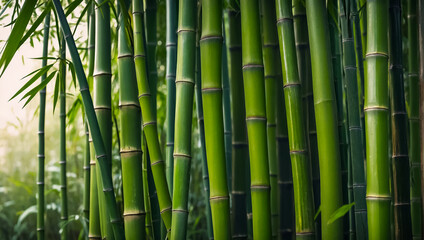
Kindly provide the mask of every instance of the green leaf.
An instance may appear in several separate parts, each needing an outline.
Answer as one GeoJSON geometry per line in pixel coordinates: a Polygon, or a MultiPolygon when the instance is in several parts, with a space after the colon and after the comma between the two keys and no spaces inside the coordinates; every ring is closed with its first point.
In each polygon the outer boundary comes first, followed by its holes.
{"type": "Polygon", "coordinates": [[[2,54],[0,60],[0,67],[1,71],[0,76],[1,77],[15,54],[19,46],[19,41],[24,33],[32,14],[34,11],[37,0],[26,0],[20,12],[19,16],[18,16],[10,34],[7,42],[5,46],[2,50],[2,54]]]}
{"type": "Polygon", "coordinates": [[[42,23],[46,16],[51,10],[51,5],[49,2],[45,9],[36,20],[32,25],[31,27],[22,38],[19,42],[19,44],[18,48],[33,34],[41,23],[42,23]]]}
{"type": "Polygon", "coordinates": [[[26,218],[27,217],[31,214],[33,214],[37,213],[37,210],[36,205],[33,205],[29,207],[19,216],[16,226],[17,224],[19,227],[26,218]]]}
{"type": "Polygon", "coordinates": [[[84,16],[85,18],[85,14],[90,6],[91,0],[89,1],[88,2],[86,6],[81,13],[79,13],[80,15],[75,25],[75,26],[74,30],[72,34],[75,35],[75,33],[79,25],[79,24],[83,18],[84,16]]]}
{"type": "Polygon", "coordinates": [[[320,205],[314,217],[314,221],[316,221],[318,217],[321,212],[321,205],[320,205]]]}
{"type": "Polygon", "coordinates": [[[69,67],[70,72],[71,70],[72,80],[72,84],[73,82],[75,89],[76,87],[76,75],[74,66],[72,62],[70,62],[68,63],[69,67]]]}
{"type": "Polygon", "coordinates": [[[11,3],[12,0],[9,0],[4,6],[0,13],[0,16],[2,16],[5,11],[10,3],[11,3]]]}
{"type": "Polygon", "coordinates": [[[53,114],[54,112],[58,101],[59,93],[59,74],[57,74],[56,81],[55,80],[55,85],[53,97],[53,114]]]}
{"type": "Polygon", "coordinates": [[[75,8],[79,6],[81,4],[82,0],[75,0],[77,1],[73,1],[65,8],[66,12],[65,15],[67,16],[75,10],[75,8]]]}
{"type": "Polygon", "coordinates": [[[46,86],[54,76],[55,75],[57,71],[53,71],[55,72],[50,73],[48,77],[37,86],[28,92],[23,96],[21,100],[22,100],[27,97],[28,97],[28,99],[25,103],[23,107],[25,107],[36,95],[39,91],[46,87],[46,86]]]}
{"type": "Polygon", "coordinates": [[[332,223],[338,219],[344,216],[355,204],[353,201],[352,203],[343,205],[332,214],[327,222],[327,226],[328,225],[332,223]]]}

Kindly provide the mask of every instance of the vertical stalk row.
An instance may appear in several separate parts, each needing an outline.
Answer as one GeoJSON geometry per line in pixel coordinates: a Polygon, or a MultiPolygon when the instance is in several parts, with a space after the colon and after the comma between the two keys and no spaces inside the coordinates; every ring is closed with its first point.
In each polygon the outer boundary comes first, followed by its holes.
{"type": "Polygon", "coordinates": [[[272,233],[271,226],[270,191],[269,168],[268,163],[266,121],[266,112],[264,74],[262,55],[261,49],[260,20],[257,0],[240,0],[242,31],[242,40],[243,76],[245,97],[246,119],[249,146],[250,164],[251,193],[253,222],[253,239],[271,239],[272,233]]]}
{"type": "Polygon", "coordinates": [[[292,10],[292,4],[290,0],[277,0],[276,4],[278,35],[279,37],[281,61],[283,73],[283,84],[287,122],[288,126],[292,126],[288,130],[291,163],[292,167],[293,182],[295,209],[296,237],[302,239],[315,239],[314,220],[314,204],[310,164],[308,149],[306,125],[304,125],[301,84],[298,73],[292,10]]]}
{"type": "Polygon", "coordinates": [[[306,0],[306,6],[309,38],[311,53],[311,57],[313,80],[313,91],[317,132],[318,149],[320,166],[322,235],[322,239],[342,239],[343,230],[342,221],[343,220],[339,219],[332,223],[328,224],[329,217],[342,205],[342,195],[340,157],[339,149],[337,125],[337,115],[331,57],[327,12],[325,8],[325,1],[321,0],[306,0]]]}
{"type": "Polygon", "coordinates": [[[388,46],[387,27],[389,23],[388,12],[388,1],[384,0],[367,0],[367,30],[369,33],[367,36],[367,49],[366,53],[367,73],[365,84],[365,100],[364,104],[365,120],[366,144],[367,168],[367,188],[366,195],[367,201],[368,227],[369,239],[389,239],[391,234],[390,225],[390,219],[391,197],[390,193],[388,143],[389,136],[388,132],[389,128],[388,64],[388,46]]]}
{"type": "MultiPolygon", "coordinates": [[[[419,115],[420,121],[420,145],[421,153],[420,151],[421,171],[421,183],[424,183],[424,149],[422,146],[424,139],[424,4],[423,0],[419,0],[418,3],[418,43],[420,55],[419,75],[420,93],[419,115]]],[[[424,219],[424,191],[421,191],[421,215],[424,219]]],[[[421,229],[424,229],[424,221],[421,221],[421,229]]]]}
{"type": "Polygon", "coordinates": [[[160,211],[163,221],[168,231],[171,229],[171,199],[165,175],[165,165],[163,160],[158,138],[157,125],[155,113],[152,101],[154,101],[150,88],[147,76],[146,55],[144,43],[143,4],[141,0],[133,1],[133,8],[132,6],[134,23],[134,57],[139,93],[139,100],[142,113],[143,130],[146,138],[151,163],[151,167],[158,196],[160,211]]]}

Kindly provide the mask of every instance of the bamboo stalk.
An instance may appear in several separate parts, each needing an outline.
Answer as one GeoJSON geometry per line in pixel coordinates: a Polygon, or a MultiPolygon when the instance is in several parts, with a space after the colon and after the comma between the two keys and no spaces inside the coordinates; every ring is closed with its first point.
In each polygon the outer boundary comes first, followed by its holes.
{"type": "Polygon", "coordinates": [[[266,103],[267,132],[269,172],[271,192],[271,212],[272,234],[273,240],[278,238],[279,219],[278,203],[278,168],[276,142],[276,106],[278,82],[278,57],[278,36],[277,29],[275,26],[276,18],[274,10],[275,5],[275,1],[265,0],[261,0],[260,3],[262,36],[262,48],[264,68],[265,89],[266,103]]]}
{"type": "Polygon", "coordinates": [[[157,191],[160,211],[164,224],[169,232],[171,225],[171,200],[165,174],[165,168],[159,143],[157,129],[157,124],[154,112],[152,100],[152,95],[147,77],[146,60],[144,41],[143,12],[143,5],[142,1],[133,1],[134,37],[134,57],[139,93],[140,94],[139,99],[142,112],[142,118],[144,133],[146,137],[147,145],[151,162],[151,166],[155,185],[157,191]]]}
{"type": "Polygon", "coordinates": [[[73,36],[71,33],[65,14],[59,0],[53,0],[53,1],[68,48],[72,58],[78,80],[83,101],[83,103],[93,140],[94,147],[96,151],[98,163],[100,170],[103,187],[103,193],[106,198],[106,204],[108,212],[110,215],[110,221],[112,224],[112,228],[116,239],[124,239],[124,233],[122,223],[116,203],[112,182],[112,173],[107,171],[107,157],[104,143],[101,136],[99,124],[95,112],[92,99],[90,94],[86,77],[82,65],[80,57],[77,50],[73,36]]]}
{"type": "Polygon", "coordinates": [[[60,119],[60,162],[59,160],[60,168],[60,184],[61,194],[60,192],[61,200],[61,215],[60,219],[61,233],[61,239],[66,240],[68,231],[67,223],[68,219],[68,209],[67,188],[66,165],[66,62],[65,64],[66,56],[66,43],[63,34],[60,34],[60,40],[61,44],[59,50],[60,54],[59,75],[60,81],[59,79],[60,111],[59,115],[60,119]]]}
{"type": "Polygon", "coordinates": [[[148,159],[149,153],[147,147],[146,139],[144,134],[144,130],[142,128],[142,152],[144,153],[142,157],[142,162],[143,184],[143,189],[144,203],[146,215],[145,221],[145,225],[146,239],[151,240],[153,240],[155,236],[154,237],[154,232],[152,220],[151,206],[149,194],[148,175],[148,164],[149,166],[148,159]]]}
{"type": "MultiPolygon", "coordinates": [[[[351,168],[351,177],[348,178],[349,186],[352,185],[352,192],[349,197],[351,200],[352,194],[355,203],[354,210],[354,215],[356,235],[357,239],[367,239],[366,201],[365,200],[366,191],[364,165],[362,154],[363,150],[362,133],[359,102],[357,78],[358,69],[356,68],[355,49],[352,29],[353,27],[353,19],[349,18],[349,13],[346,6],[348,4],[340,0],[339,1],[339,13],[341,24],[343,51],[343,65],[346,89],[346,100],[348,117],[349,135],[350,164],[348,164],[348,168],[351,168]]],[[[349,200],[349,204],[353,201],[349,200]]]]}
{"type": "Polygon", "coordinates": [[[411,187],[411,207],[412,229],[413,239],[421,239],[422,235],[421,222],[421,211],[420,200],[421,196],[420,192],[421,190],[420,167],[420,145],[421,147],[419,132],[419,102],[420,96],[418,70],[419,72],[418,39],[417,16],[417,1],[408,0],[407,4],[408,34],[408,71],[409,93],[409,130],[410,128],[409,137],[409,148],[411,180],[410,179],[411,187]]]}
{"type": "Polygon", "coordinates": [[[394,208],[394,217],[395,239],[412,239],[411,221],[410,188],[410,176],[407,137],[408,139],[407,126],[407,116],[405,104],[403,80],[402,47],[401,14],[401,4],[399,0],[391,0],[389,9],[390,19],[390,76],[390,99],[392,118],[392,160],[394,208]]]}
{"type": "MultiPolygon", "coordinates": [[[[46,87],[40,91],[40,113],[39,117],[38,138],[39,143],[38,156],[38,171],[37,184],[38,188],[37,203],[37,240],[45,240],[45,196],[44,192],[45,180],[45,135],[44,131],[45,127],[46,89],[46,87]]],[[[45,67],[47,64],[48,48],[48,44],[50,23],[50,11],[46,16],[44,20],[43,43],[43,54],[42,67],[45,67]]],[[[47,72],[41,76],[41,81],[45,80],[47,76],[47,72]]]]}
{"type": "Polygon", "coordinates": [[[167,20],[166,29],[166,78],[167,86],[166,127],[167,131],[166,136],[166,172],[168,185],[170,189],[171,196],[173,192],[172,185],[173,187],[173,162],[174,140],[174,133],[175,111],[175,83],[176,67],[177,45],[177,11],[178,13],[177,5],[177,1],[171,0],[166,0],[166,22],[167,20]]]}
{"type": "Polygon", "coordinates": [[[258,4],[258,0],[245,0],[240,1],[242,36],[243,79],[244,83],[246,118],[249,145],[250,165],[251,191],[253,234],[253,239],[271,239],[271,220],[270,197],[270,186],[267,147],[266,120],[265,86],[264,81],[264,73],[262,57],[258,4]]]}
{"type": "Polygon", "coordinates": [[[340,158],[336,115],[337,116],[331,58],[329,32],[327,19],[327,13],[325,7],[325,1],[307,0],[306,5],[309,38],[310,42],[313,83],[313,89],[318,148],[320,167],[321,201],[322,239],[341,239],[343,232],[342,220],[339,219],[328,225],[328,220],[335,210],[341,207],[342,203],[342,196],[340,158]]]}
{"type": "Polygon", "coordinates": [[[224,29],[224,20],[223,22],[223,33],[222,56],[222,62],[221,60],[222,68],[221,74],[222,76],[222,97],[223,109],[224,131],[225,155],[226,160],[227,184],[229,192],[231,192],[232,188],[232,138],[231,112],[230,97],[229,75],[228,70],[226,44],[226,35],[224,29]]]}
{"type": "Polygon", "coordinates": [[[203,107],[201,87],[201,75],[200,46],[199,42],[201,37],[202,15],[201,1],[199,1],[197,13],[197,20],[196,43],[196,55],[195,78],[195,87],[196,107],[198,123],[199,134],[200,140],[202,172],[203,184],[205,195],[205,209],[207,229],[207,233],[208,239],[213,239],[213,231],[211,211],[209,198],[210,194],[209,177],[207,162],[205,140],[205,133],[204,124],[203,107]]]}
{"type": "Polygon", "coordinates": [[[293,177],[295,212],[296,237],[303,239],[315,239],[314,218],[314,204],[310,163],[308,152],[307,137],[307,130],[303,117],[304,113],[302,103],[302,97],[301,84],[298,72],[293,21],[291,0],[277,0],[276,4],[278,35],[279,36],[281,61],[283,72],[283,84],[288,131],[290,153],[293,177]]]}
{"type": "MultiPolygon", "coordinates": [[[[419,107],[420,107],[419,111],[420,111],[419,115],[420,121],[420,132],[421,150],[420,154],[421,168],[421,183],[424,183],[424,148],[422,148],[422,143],[424,140],[424,5],[423,0],[419,0],[418,3],[418,43],[420,55],[419,75],[420,87],[420,102],[419,107]]],[[[424,219],[424,191],[421,191],[421,218],[424,219]]],[[[424,229],[424,221],[422,221],[421,229],[424,229]]]]}
{"type": "Polygon", "coordinates": [[[230,85],[230,93],[232,132],[232,190],[231,194],[232,200],[232,213],[231,217],[232,231],[232,237],[235,238],[247,239],[247,210],[246,191],[248,191],[247,177],[248,165],[248,149],[245,108],[242,69],[241,36],[241,25],[240,10],[238,4],[233,0],[227,2],[228,8],[224,11],[225,29],[228,65],[228,69],[230,85]]]}
{"type": "Polygon", "coordinates": [[[390,193],[388,145],[389,113],[388,78],[388,39],[387,35],[388,17],[388,1],[376,0],[369,0],[367,3],[367,30],[370,34],[367,35],[367,52],[366,56],[367,70],[367,76],[365,80],[365,101],[364,105],[365,119],[367,169],[367,203],[368,227],[369,239],[389,239],[391,234],[390,227],[390,208],[391,198],[390,193]]]}
{"type": "MultiPolygon", "coordinates": [[[[122,168],[122,180],[123,188],[124,210],[123,214],[124,218],[125,234],[127,239],[141,239],[145,238],[145,228],[140,226],[145,226],[145,217],[143,191],[142,185],[143,183],[142,168],[141,133],[141,113],[138,98],[137,84],[135,75],[135,71],[132,51],[126,31],[124,23],[124,18],[121,12],[120,17],[120,23],[118,40],[119,44],[118,53],[118,60],[120,91],[120,106],[121,117],[120,121],[121,145],[120,153],[122,168]]],[[[129,6],[129,0],[125,3],[129,6]]]]}
{"type": "Polygon", "coordinates": [[[205,131],[205,141],[208,166],[210,189],[210,201],[212,217],[213,233],[215,239],[230,239],[231,234],[230,213],[230,206],[227,182],[227,178],[224,129],[223,116],[221,69],[222,65],[222,1],[204,0],[202,3],[202,32],[200,42],[202,90],[202,96],[205,131]]]}

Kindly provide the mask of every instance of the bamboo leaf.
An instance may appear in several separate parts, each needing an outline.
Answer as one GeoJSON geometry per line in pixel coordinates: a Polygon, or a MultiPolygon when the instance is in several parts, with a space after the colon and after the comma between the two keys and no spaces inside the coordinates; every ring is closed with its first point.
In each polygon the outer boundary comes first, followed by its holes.
{"type": "Polygon", "coordinates": [[[320,205],[314,217],[315,222],[316,221],[318,217],[321,212],[321,205],[320,205]]]}
{"type": "Polygon", "coordinates": [[[33,205],[29,207],[23,212],[22,213],[19,217],[16,225],[20,226],[22,223],[29,215],[37,213],[37,210],[36,205],[33,205]]]}
{"type": "Polygon", "coordinates": [[[33,34],[38,27],[43,21],[44,20],[46,15],[51,11],[51,5],[52,4],[48,3],[45,9],[36,20],[32,25],[31,27],[25,34],[19,42],[19,44],[18,48],[33,34]]]}
{"type": "Polygon", "coordinates": [[[9,101],[13,99],[25,90],[37,80],[43,75],[48,72],[48,71],[53,65],[54,64],[50,64],[31,73],[24,77],[25,78],[30,75],[38,71],[38,73],[36,74],[20,89],[9,99],[9,101]]]}
{"type": "Polygon", "coordinates": [[[75,89],[76,87],[76,75],[74,66],[72,62],[70,62],[68,63],[69,67],[70,71],[71,71],[72,79],[72,84],[73,82],[75,89]]]}
{"type": "Polygon", "coordinates": [[[22,100],[27,97],[28,97],[28,99],[25,103],[23,107],[24,107],[35,97],[37,93],[47,85],[54,76],[55,75],[57,71],[53,71],[55,72],[50,73],[50,75],[43,81],[37,86],[24,95],[21,100],[22,100]]]}
{"type": "Polygon", "coordinates": [[[54,112],[58,101],[59,91],[59,74],[57,74],[56,81],[55,80],[55,85],[53,97],[53,114],[54,112]]]}
{"type": "Polygon", "coordinates": [[[332,214],[327,222],[328,225],[332,223],[338,219],[344,216],[355,204],[353,201],[352,203],[343,205],[332,214]]]}
{"type": "Polygon", "coordinates": [[[90,5],[91,1],[92,0],[90,0],[85,7],[81,12],[79,17],[76,23],[74,30],[72,34],[75,35],[75,33],[79,25],[79,24],[85,15],[85,14],[87,11],[90,5]]]}
{"type": "Polygon", "coordinates": [[[65,8],[66,12],[65,15],[67,16],[75,10],[75,8],[81,4],[82,0],[77,0],[72,2],[65,8]]]}
{"type": "Polygon", "coordinates": [[[1,17],[3,13],[4,13],[8,6],[11,2],[13,0],[9,0],[4,6],[0,13],[0,15],[1,17]]]}
{"type": "Polygon", "coordinates": [[[18,39],[21,39],[22,35],[23,35],[27,25],[35,8],[37,0],[26,0],[22,8],[18,17],[17,18],[7,42],[5,46],[2,50],[2,54],[0,60],[0,67],[1,71],[0,76],[1,77],[18,49],[19,43],[18,39]]]}

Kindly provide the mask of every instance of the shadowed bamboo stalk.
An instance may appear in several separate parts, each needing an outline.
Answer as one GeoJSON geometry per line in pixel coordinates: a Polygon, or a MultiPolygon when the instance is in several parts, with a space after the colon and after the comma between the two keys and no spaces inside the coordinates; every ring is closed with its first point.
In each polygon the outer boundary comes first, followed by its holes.
{"type": "Polygon", "coordinates": [[[59,160],[60,168],[60,173],[61,205],[61,239],[66,240],[67,238],[68,228],[67,224],[68,218],[68,209],[67,188],[66,165],[66,62],[65,64],[66,56],[66,43],[63,34],[60,34],[61,45],[59,49],[60,55],[59,74],[60,112],[59,116],[60,118],[60,162],[59,160]]]}
{"type": "MultiPolygon", "coordinates": [[[[419,0],[418,3],[418,43],[420,55],[419,75],[420,91],[419,117],[420,119],[420,139],[421,143],[420,145],[421,153],[420,151],[421,171],[421,183],[424,183],[424,149],[422,146],[424,139],[424,4],[423,0],[419,0]]],[[[421,191],[421,218],[424,219],[424,191],[421,191]]],[[[421,229],[424,229],[424,221],[421,221],[421,229]]]]}
{"type": "Polygon", "coordinates": [[[412,229],[413,239],[421,239],[422,235],[421,222],[421,210],[420,201],[421,193],[420,195],[421,188],[420,165],[420,148],[421,146],[419,132],[419,102],[420,96],[418,70],[419,72],[418,39],[417,16],[417,0],[408,0],[407,4],[408,34],[408,67],[409,97],[408,101],[409,109],[409,148],[411,180],[410,179],[411,189],[410,193],[411,201],[411,207],[412,229]]]}
{"type": "Polygon", "coordinates": [[[110,216],[110,221],[112,224],[112,228],[116,239],[124,239],[124,234],[122,222],[117,206],[113,188],[111,172],[108,171],[106,149],[102,138],[98,121],[95,112],[86,77],[82,66],[81,59],[78,53],[76,45],[64,12],[59,0],[53,0],[54,5],[59,19],[61,28],[65,38],[74,65],[80,88],[80,92],[83,100],[83,103],[93,140],[94,147],[96,151],[97,165],[99,166],[103,188],[103,194],[106,199],[107,210],[110,216]]]}
{"type": "Polygon", "coordinates": [[[292,4],[290,0],[277,0],[276,5],[278,33],[280,45],[280,52],[283,75],[283,83],[288,131],[290,154],[292,169],[295,208],[296,238],[305,239],[315,239],[314,222],[314,204],[310,164],[307,139],[307,130],[303,117],[304,113],[302,103],[302,95],[301,84],[298,72],[293,21],[292,10],[292,4]]]}
{"type": "Polygon", "coordinates": [[[148,81],[144,40],[143,7],[142,1],[133,1],[133,9],[132,7],[134,23],[134,57],[139,93],[139,99],[142,112],[143,131],[146,137],[147,145],[151,162],[151,167],[158,196],[160,211],[163,221],[168,231],[171,229],[171,200],[165,174],[165,167],[159,143],[158,136],[155,109],[153,109],[153,99],[148,81]]]}
{"type": "MultiPolygon", "coordinates": [[[[39,147],[38,152],[38,168],[37,185],[38,189],[37,198],[37,240],[45,240],[45,197],[44,193],[45,179],[44,174],[45,176],[45,131],[44,133],[45,125],[46,87],[40,91],[40,106],[38,134],[39,147]]],[[[44,59],[42,61],[42,67],[47,66],[48,46],[49,35],[50,21],[50,11],[46,16],[44,20],[43,43],[43,50],[42,54],[44,59]]],[[[47,76],[47,72],[41,76],[41,81],[44,81],[47,76]]]]}
{"type": "Polygon", "coordinates": [[[306,7],[311,57],[313,81],[313,91],[317,132],[317,137],[320,168],[321,200],[322,239],[342,239],[343,231],[342,219],[339,219],[328,225],[328,220],[335,210],[341,207],[342,203],[342,196],[340,158],[337,125],[337,115],[332,68],[327,12],[325,8],[325,1],[321,0],[306,0],[306,7]]]}
{"type": "Polygon", "coordinates": [[[225,156],[226,160],[227,181],[228,181],[227,185],[230,193],[232,188],[231,182],[232,184],[232,133],[231,116],[230,93],[229,77],[227,60],[226,41],[226,35],[224,29],[224,22],[223,24],[223,33],[222,56],[222,62],[221,60],[222,68],[221,74],[222,76],[222,98],[223,108],[224,130],[225,156]]]}
{"type": "Polygon", "coordinates": [[[258,4],[258,0],[240,0],[242,36],[242,50],[243,76],[245,97],[246,119],[249,146],[251,191],[253,234],[253,239],[271,239],[272,234],[271,225],[270,192],[269,170],[267,148],[266,119],[266,112],[264,74],[261,46],[260,23],[258,4]]]}
{"type": "Polygon", "coordinates": [[[232,202],[232,213],[231,217],[232,229],[232,235],[233,239],[238,238],[243,239],[247,239],[247,210],[246,191],[248,191],[247,177],[248,165],[248,151],[245,108],[244,99],[244,92],[242,72],[241,34],[241,23],[239,6],[234,0],[227,2],[228,8],[224,13],[226,41],[230,90],[231,115],[232,127],[232,188],[231,192],[232,202]]]}
{"type": "MultiPolygon", "coordinates": [[[[124,210],[123,215],[124,219],[125,233],[127,239],[141,239],[145,238],[145,222],[145,217],[143,191],[142,161],[141,140],[141,113],[138,98],[137,84],[134,65],[132,49],[129,45],[129,41],[124,24],[124,18],[121,12],[120,17],[120,23],[118,39],[118,60],[120,91],[120,105],[119,103],[121,117],[120,121],[121,147],[120,152],[122,168],[122,180],[123,188],[124,210]]],[[[128,7],[131,1],[125,1],[128,7]]]]}
{"type": "Polygon", "coordinates": [[[191,129],[195,73],[195,60],[196,20],[196,11],[197,5],[195,0],[181,0],[179,3],[178,26],[178,36],[176,86],[176,102],[175,125],[174,165],[174,171],[172,213],[172,223],[171,240],[186,239],[188,214],[188,197],[191,161],[191,134],[185,134],[188,129],[191,129]]]}
{"type": "Polygon", "coordinates": [[[410,173],[407,138],[408,138],[407,127],[407,114],[405,105],[403,72],[402,53],[401,7],[401,2],[398,0],[391,0],[389,9],[390,19],[390,69],[390,93],[392,136],[392,160],[394,208],[394,230],[396,239],[412,239],[410,195],[410,173]]]}
{"type": "Polygon", "coordinates": [[[203,108],[201,86],[201,74],[200,47],[199,43],[201,36],[201,23],[202,19],[201,10],[201,1],[199,1],[197,13],[197,20],[196,43],[196,55],[195,78],[195,89],[196,105],[198,124],[200,141],[202,168],[202,172],[203,184],[205,196],[205,209],[208,239],[213,239],[213,230],[209,197],[210,195],[209,177],[206,154],[205,139],[204,119],[203,114],[203,108]]]}
{"type": "Polygon", "coordinates": [[[367,76],[365,80],[365,100],[364,104],[365,120],[367,169],[367,191],[366,191],[369,239],[389,239],[391,234],[390,225],[390,213],[391,197],[390,193],[388,143],[389,116],[388,75],[388,38],[387,34],[388,18],[388,1],[382,0],[368,0],[367,3],[367,41],[366,61],[367,65],[367,76]]]}
{"type": "Polygon", "coordinates": [[[230,213],[230,206],[227,182],[225,143],[223,116],[221,69],[222,63],[222,1],[208,0],[202,1],[202,32],[200,41],[202,90],[202,96],[205,131],[205,141],[208,166],[210,189],[210,201],[212,217],[213,233],[215,239],[230,239],[231,234],[230,213]]]}
{"type": "Polygon", "coordinates": [[[266,105],[267,132],[269,172],[271,192],[271,212],[272,234],[273,240],[278,238],[279,217],[278,206],[278,168],[276,142],[276,97],[278,85],[278,62],[278,38],[277,29],[275,25],[276,19],[275,12],[273,11],[275,6],[275,1],[271,0],[260,0],[261,19],[262,39],[262,47],[264,70],[266,105]]]}
{"type": "Polygon", "coordinates": [[[175,109],[175,82],[176,68],[177,46],[177,36],[176,32],[177,28],[177,1],[173,0],[167,0],[166,3],[166,62],[166,79],[167,85],[166,120],[166,127],[167,131],[166,136],[166,173],[168,185],[170,189],[171,196],[173,192],[172,185],[173,187],[173,162],[174,140],[174,131],[175,109]]]}
{"type": "Polygon", "coordinates": [[[149,152],[148,152],[146,140],[143,129],[142,130],[142,150],[143,154],[142,155],[142,164],[143,186],[143,193],[145,210],[146,214],[145,221],[145,225],[146,239],[151,240],[153,240],[155,236],[154,235],[154,231],[152,221],[151,205],[150,200],[149,194],[148,175],[148,156],[149,152]]]}
{"type": "Polygon", "coordinates": [[[365,198],[366,191],[364,165],[362,153],[364,148],[362,140],[362,133],[359,102],[357,77],[357,73],[354,42],[352,29],[353,27],[352,17],[349,18],[349,13],[346,7],[347,3],[339,0],[339,8],[340,24],[342,33],[343,55],[343,65],[346,89],[346,100],[348,117],[349,133],[349,143],[350,157],[348,167],[352,170],[348,172],[352,175],[348,179],[348,185],[352,187],[353,194],[351,192],[349,197],[351,200],[352,194],[355,203],[354,210],[355,230],[357,239],[367,239],[366,203],[365,198]]]}

